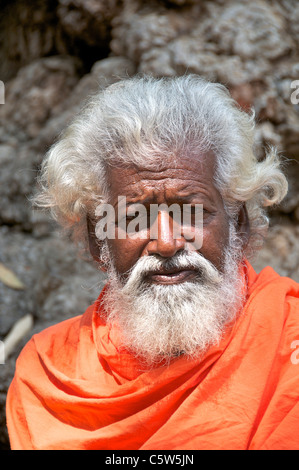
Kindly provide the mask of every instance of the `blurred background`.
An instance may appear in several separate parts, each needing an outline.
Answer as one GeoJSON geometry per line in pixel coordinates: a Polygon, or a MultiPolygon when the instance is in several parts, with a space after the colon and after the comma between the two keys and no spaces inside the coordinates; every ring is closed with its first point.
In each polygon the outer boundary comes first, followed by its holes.
{"type": "Polygon", "coordinates": [[[102,276],[92,264],[79,255],[70,241],[58,234],[56,227],[47,215],[33,213],[28,199],[34,190],[36,174],[44,154],[90,93],[98,88],[139,72],[160,76],[170,76],[194,73],[225,84],[244,109],[255,108],[258,122],[256,133],[257,151],[262,158],[264,145],[276,145],[287,160],[286,171],[290,186],[286,200],[271,213],[271,225],[267,241],[253,265],[259,271],[268,264],[281,274],[299,281],[299,108],[294,81],[299,80],[299,2],[295,0],[223,0],[213,1],[191,0],[40,0],[2,0],[0,24],[0,78],[5,88],[5,104],[0,104],[0,338],[7,340],[9,354],[0,366],[0,449],[9,449],[5,420],[5,400],[8,386],[13,377],[16,358],[23,346],[33,334],[52,324],[82,313],[98,297],[102,276]]]}

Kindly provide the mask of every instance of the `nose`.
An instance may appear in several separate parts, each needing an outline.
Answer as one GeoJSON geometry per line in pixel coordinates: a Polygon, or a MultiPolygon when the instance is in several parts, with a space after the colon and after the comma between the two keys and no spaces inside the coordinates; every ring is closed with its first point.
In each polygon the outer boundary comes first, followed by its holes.
{"type": "Polygon", "coordinates": [[[159,211],[154,225],[151,229],[151,239],[146,248],[147,253],[148,255],[157,254],[163,257],[170,257],[174,256],[177,252],[185,248],[185,239],[180,234],[180,227],[175,226],[175,222],[167,211],[159,211]]]}

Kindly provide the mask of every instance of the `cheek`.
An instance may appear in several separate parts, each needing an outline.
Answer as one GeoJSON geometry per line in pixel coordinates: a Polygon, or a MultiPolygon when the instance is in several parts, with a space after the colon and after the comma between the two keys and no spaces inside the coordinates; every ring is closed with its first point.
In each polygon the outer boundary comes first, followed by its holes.
{"type": "Polygon", "coordinates": [[[201,249],[201,253],[209,260],[219,269],[221,268],[224,257],[224,251],[228,244],[229,240],[229,223],[226,218],[216,223],[211,224],[203,228],[203,244],[201,249]]]}
{"type": "Polygon", "coordinates": [[[126,239],[120,239],[108,240],[108,244],[110,252],[113,258],[116,271],[120,274],[123,274],[133,267],[140,257],[143,250],[144,240],[136,240],[128,238],[126,239]]]}

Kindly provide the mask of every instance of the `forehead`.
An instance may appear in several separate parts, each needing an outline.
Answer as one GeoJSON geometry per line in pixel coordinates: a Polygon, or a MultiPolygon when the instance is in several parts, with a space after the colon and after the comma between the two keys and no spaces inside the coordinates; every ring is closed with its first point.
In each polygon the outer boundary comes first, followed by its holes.
{"type": "Polygon", "coordinates": [[[109,183],[110,195],[113,198],[122,195],[137,197],[149,192],[166,192],[186,191],[195,192],[203,190],[206,191],[215,191],[214,181],[215,163],[215,158],[212,152],[201,155],[184,155],[170,159],[164,164],[160,162],[159,168],[154,169],[141,165],[130,165],[121,167],[117,166],[110,166],[107,173],[109,183]]]}

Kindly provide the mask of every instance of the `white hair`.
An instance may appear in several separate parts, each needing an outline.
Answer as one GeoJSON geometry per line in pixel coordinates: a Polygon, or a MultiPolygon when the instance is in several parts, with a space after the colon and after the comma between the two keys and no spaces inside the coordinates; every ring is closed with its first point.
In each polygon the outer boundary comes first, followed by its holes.
{"type": "Polygon", "coordinates": [[[223,85],[209,82],[195,75],[187,75],[182,77],[168,78],[136,77],[118,82],[95,94],[49,151],[43,163],[39,181],[42,189],[33,201],[37,206],[50,208],[54,217],[65,227],[69,227],[78,239],[86,237],[86,215],[92,215],[96,206],[109,197],[106,176],[107,165],[133,164],[157,168],[169,160],[179,158],[179,154],[194,155],[212,151],[216,158],[215,183],[223,198],[227,211],[232,217],[237,214],[241,205],[245,204],[248,212],[251,232],[250,245],[252,249],[259,237],[264,235],[269,222],[263,209],[281,201],[287,192],[287,181],[280,168],[281,164],[277,151],[273,148],[267,149],[265,159],[258,160],[254,153],[254,112],[248,114],[241,110],[223,85]]]}

